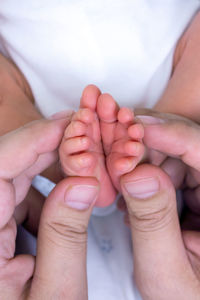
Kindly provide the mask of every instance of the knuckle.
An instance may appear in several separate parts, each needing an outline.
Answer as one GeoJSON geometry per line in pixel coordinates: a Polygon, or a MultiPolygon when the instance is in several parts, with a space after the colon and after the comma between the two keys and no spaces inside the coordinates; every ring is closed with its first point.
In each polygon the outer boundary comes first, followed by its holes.
{"type": "Polygon", "coordinates": [[[137,207],[129,210],[130,220],[132,228],[133,228],[138,231],[145,232],[152,232],[161,230],[161,229],[166,227],[172,220],[174,218],[174,214],[176,214],[176,207],[172,201],[160,201],[160,203],[152,203],[150,200],[147,204],[142,207],[142,203],[140,203],[141,205],[137,205],[137,207]]]}
{"type": "Polygon", "coordinates": [[[49,233],[49,238],[51,242],[55,244],[55,243],[59,246],[66,248],[70,248],[73,250],[80,249],[84,248],[87,241],[87,225],[81,222],[76,222],[73,220],[68,220],[68,222],[57,222],[57,221],[46,223],[46,228],[49,233]]]}
{"type": "Polygon", "coordinates": [[[138,229],[141,231],[155,231],[159,230],[163,227],[165,227],[168,223],[170,218],[167,218],[165,209],[154,212],[144,212],[140,214],[135,214],[134,217],[134,228],[135,226],[138,231],[138,229]]]}

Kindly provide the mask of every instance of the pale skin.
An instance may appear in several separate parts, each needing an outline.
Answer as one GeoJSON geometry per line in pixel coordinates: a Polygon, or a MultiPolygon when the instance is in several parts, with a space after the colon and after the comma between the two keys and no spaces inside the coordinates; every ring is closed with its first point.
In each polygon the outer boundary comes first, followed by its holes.
{"type": "MultiPolygon", "coordinates": [[[[187,31],[180,40],[177,46],[174,59],[173,74],[162,97],[155,108],[160,111],[177,113],[195,120],[199,123],[199,113],[200,109],[199,94],[200,79],[198,66],[200,62],[200,39],[199,34],[200,18],[198,14],[187,31]]],[[[0,134],[3,134],[41,117],[40,113],[36,109],[34,105],[34,100],[32,96],[31,91],[25,79],[16,66],[9,62],[2,56],[0,56],[0,72],[1,76],[0,89],[0,134]]],[[[36,201],[31,201],[29,196],[29,200],[24,202],[25,205],[21,208],[18,214],[18,220],[23,221],[27,216],[31,216],[33,211],[33,207],[32,203],[36,203],[36,201]]],[[[43,198],[38,194],[35,196],[39,204],[36,210],[40,211],[43,198]]],[[[33,264],[31,257],[29,273],[23,283],[31,276],[33,264]]],[[[29,217],[26,222],[32,231],[32,225],[35,221],[29,217]]],[[[194,280],[194,275],[189,267],[189,276],[191,276],[192,282],[196,284],[198,281],[194,280]]],[[[50,172],[50,178],[56,181],[56,177],[60,180],[61,176],[55,176],[55,173],[50,172]]],[[[151,261],[151,258],[156,255],[149,252],[151,257],[147,256],[148,253],[144,252],[144,257],[151,261]]],[[[144,249],[148,249],[148,247],[142,245],[138,250],[144,249]]],[[[145,270],[145,266],[143,264],[141,273],[144,274],[145,270]]],[[[154,269],[154,265],[149,268],[150,274],[154,269]]],[[[134,241],[135,248],[137,246],[137,237],[134,241]]],[[[34,224],[34,231],[36,231],[38,224],[34,224]]],[[[160,291],[160,299],[162,299],[163,291],[160,291]]],[[[166,275],[170,278],[172,273],[170,272],[166,275]]],[[[1,278],[7,278],[3,272],[1,278]]],[[[182,267],[177,275],[182,274],[182,267]]],[[[183,248],[181,244],[181,253],[184,253],[183,248]]],[[[136,258],[143,257],[136,254],[136,258]]],[[[138,285],[141,284],[140,279],[138,279],[138,285]]],[[[149,286],[153,288],[151,280],[149,286]]],[[[166,188],[171,188],[170,183],[166,188]]],[[[149,299],[156,299],[153,296],[149,299]]],[[[197,293],[199,291],[197,283],[197,293]]],[[[187,261],[187,266],[190,264],[187,261]]],[[[103,129],[101,134],[103,135],[103,129]]],[[[147,284],[149,279],[147,278],[147,284]]],[[[135,173],[137,178],[137,173],[135,173]]],[[[194,291],[196,290],[195,286],[194,291]]]]}
{"type": "Polygon", "coordinates": [[[90,176],[94,177],[100,182],[102,187],[100,190],[99,197],[96,202],[96,206],[106,206],[114,202],[116,195],[116,191],[120,191],[120,177],[124,174],[132,171],[141,159],[144,152],[144,147],[141,141],[144,134],[143,126],[134,122],[134,116],[131,109],[123,108],[119,109],[113,98],[107,94],[101,94],[97,87],[91,85],[87,87],[83,94],[80,105],[80,110],[74,114],[71,122],[67,127],[59,150],[62,168],[67,176],[90,176]],[[96,95],[96,97],[91,97],[91,95],[96,95]]]}
{"type": "MultiPolygon", "coordinates": [[[[95,112],[98,118],[89,116],[90,112],[82,109],[75,114],[73,122],[66,130],[65,135],[60,150],[61,164],[66,175],[78,175],[82,176],[87,175],[96,177],[101,183],[103,187],[102,192],[96,204],[99,206],[105,206],[111,204],[115,198],[115,193],[112,187],[114,186],[120,192],[119,179],[121,175],[131,171],[142,158],[144,151],[140,142],[143,136],[143,130],[140,124],[133,125],[134,117],[129,109],[123,108],[119,109],[113,98],[107,94],[101,94],[95,86],[89,86],[85,92],[89,94],[82,98],[80,107],[88,108],[95,112]],[[106,166],[108,170],[109,177],[105,168],[104,157],[101,157],[103,147],[106,159],[106,166]],[[101,135],[102,145],[100,145],[100,137],[101,135]],[[87,125],[87,129],[82,127],[87,125]],[[97,153],[101,154],[97,158],[97,153]],[[96,100],[94,96],[88,97],[95,94],[96,100]],[[90,145],[92,140],[93,146],[90,145]],[[84,117],[80,115],[84,113],[84,117]],[[99,118],[99,125],[97,124],[99,118]]],[[[174,57],[174,68],[172,76],[163,96],[155,106],[155,110],[166,112],[174,112],[181,115],[189,117],[199,122],[199,116],[198,111],[200,92],[199,93],[200,74],[199,69],[196,63],[196,59],[200,61],[200,41],[196,31],[200,29],[200,13],[194,20],[192,26],[187,30],[178,44],[174,57]]],[[[162,167],[171,177],[176,188],[182,179],[182,175],[185,171],[184,165],[173,159],[169,159],[165,162],[166,156],[155,152],[150,152],[150,161],[157,165],[162,165],[162,167]]]]}
{"type": "MultiPolygon", "coordinates": [[[[144,300],[152,300],[156,299],[161,300],[185,300],[189,299],[194,300],[199,299],[200,295],[200,250],[199,245],[200,239],[200,235],[198,231],[181,231],[176,208],[176,196],[174,187],[168,176],[162,170],[157,167],[149,165],[137,166],[134,171],[122,177],[121,181],[122,191],[128,210],[130,227],[132,234],[134,258],[135,279],[144,300]],[[144,182],[146,187],[144,190],[144,182]]],[[[183,196],[190,209],[190,221],[193,220],[193,226],[196,222],[196,229],[199,229],[200,217],[200,195],[199,191],[200,177],[199,143],[200,139],[200,126],[187,119],[175,115],[158,113],[153,111],[146,111],[140,118],[145,127],[145,136],[144,141],[147,146],[155,150],[176,158],[183,162],[187,167],[187,173],[180,183],[180,185],[184,182],[183,196]]]]}
{"type": "MultiPolygon", "coordinates": [[[[38,251],[36,261],[29,255],[14,256],[16,228],[16,223],[12,216],[14,207],[22,201],[31,183],[32,178],[57,159],[57,149],[63,136],[66,127],[70,120],[70,115],[51,120],[43,120],[31,123],[24,127],[0,138],[0,191],[1,195],[0,216],[0,296],[1,300],[24,299],[56,299],[87,300],[86,256],[87,242],[86,233],[89,220],[95,200],[99,195],[99,182],[93,178],[67,178],[60,182],[46,200],[42,213],[38,239],[38,251]],[[88,206],[83,209],[74,206],[81,201],[88,206]],[[44,133],[48,138],[44,141],[43,137],[44,133]],[[16,155],[24,158],[16,160],[16,155]],[[83,196],[77,198],[78,192],[83,196]]],[[[174,187],[168,176],[158,167],[144,164],[136,167],[133,171],[122,176],[120,182],[120,187],[128,208],[134,251],[135,279],[142,295],[144,300],[189,300],[198,300],[200,293],[200,278],[199,274],[200,258],[199,242],[200,236],[198,232],[187,232],[181,233],[176,208],[176,199],[174,187]]],[[[171,115],[150,112],[140,117],[145,127],[145,142],[149,147],[180,159],[187,164],[191,178],[186,178],[186,193],[195,205],[194,213],[200,212],[198,193],[200,180],[200,153],[195,149],[200,149],[200,126],[186,119],[171,115]]]]}
{"type": "MultiPolygon", "coordinates": [[[[198,122],[199,121],[199,117],[198,113],[200,104],[199,100],[199,89],[200,79],[198,66],[200,61],[200,39],[199,35],[200,23],[200,14],[198,13],[187,30],[183,35],[177,45],[174,57],[173,72],[167,87],[160,100],[155,107],[159,111],[176,113],[190,118],[198,122]]],[[[1,107],[0,112],[0,134],[2,134],[19,127],[33,120],[38,119],[42,116],[40,114],[36,109],[34,105],[34,100],[28,84],[23,76],[15,65],[14,65],[1,55],[0,58],[0,73],[1,75],[0,90],[1,107]]],[[[31,199],[37,198],[38,206],[34,208],[37,212],[41,207],[43,202],[43,198],[35,190],[33,195],[33,193],[29,195],[29,199],[21,208],[21,212],[18,213],[18,217],[21,221],[25,219],[28,227],[35,232],[38,224],[31,225],[36,221],[30,220],[32,213],[29,213],[33,208],[31,199]],[[25,218],[29,215],[28,219],[25,218]]],[[[62,177],[57,167],[54,167],[45,172],[45,175],[57,183],[62,177]]]]}
{"type": "MultiPolygon", "coordinates": [[[[131,200],[133,204],[138,204],[134,197],[127,196],[126,191],[122,189],[129,208],[129,212],[132,217],[131,222],[132,224],[131,229],[133,233],[133,245],[135,254],[136,276],[137,283],[143,295],[144,299],[164,299],[165,294],[169,300],[169,298],[173,299],[174,295],[176,295],[174,299],[199,299],[199,288],[198,273],[199,267],[198,236],[185,235],[184,238],[186,246],[186,251],[184,248],[181,237],[176,213],[175,212],[175,199],[173,187],[167,177],[157,169],[140,169],[143,167],[138,167],[134,172],[123,177],[122,182],[137,180],[152,174],[160,180],[160,186],[163,194],[167,196],[163,199],[167,199],[165,209],[161,211],[165,213],[159,218],[160,222],[156,222],[154,216],[160,215],[155,211],[147,216],[153,217],[149,219],[150,223],[156,230],[148,231],[149,225],[145,219],[141,219],[141,214],[134,210],[137,206],[129,204],[131,200]],[[171,222],[165,222],[169,207],[171,202],[173,203],[173,213],[171,222]],[[168,283],[157,289],[157,278],[160,278],[161,273],[163,277],[163,281],[168,283]],[[173,253],[172,259],[166,261],[166,253],[173,253]],[[138,230],[138,223],[143,229],[146,228],[146,233],[141,234],[141,230],[138,230]],[[155,267],[155,262],[157,267],[160,265],[161,269],[155,267]],[[167,271],[163,275],[163,268],[167,271]],[[169,294],[169,287],[171,287],[170,294],[169,294]],[[177,291],[180,292],[177,298],[177,291]],[[137,218],[133,217],[135,213],[137,218]],[[144,278],[144,273],[147,277],[144,278]],[[163,241],[163,235],[165,238],[163,241]],[[175,264],[178,262],[178,266],[175,264]],[[154,273],[156,269],[157,273],[154,273]]],[[[2,108],[0,122],[4,122],[0,128],[4,130],[10,131],[12,126],[16,128],[32,120],[40,117],[29,98],[30,94],[26,92],[23,85],[19,84],[20,81],[13,79],[9,72],[6,77],[2,71],[2,79],[5,80],[1,87],[4,95],[4,102],[1,102],[2,108]],[[12,100],[16,93],[20,96],[16,99],[16,103],[28,103],[25,105],[19,105],[20,109],[25,111],[17,111],[12,108],[13,102],[12,100]],[[16,124],[12,125],[12,122],[7,122],[6,112],[9,112],[8,116],[16,124]],[[11,86],[13,87],[8,91],[5,87],[11,86]],[[11,93],[11,96],[7,97],[7,92],[11,93]],[[7,130],[5,126],[10,126],[7,130]],[[30,113],[26,113],[27,109],[30,113]]],[[[12,292],[11,297],[16,296],[16,289],[9,288],[13,286],[13,280],[20,278],[19,284],[17,290],[18,296],[23,292],[26,283],[32,275],[34,262],[32,257],[25,257],[24,264],[18,258],[14,260],[10,257],[6,259],[6,263],[9,268],[2,268],[1,275],[2,275],[4,290],[2,290],[2,295],[6,295],[6,299],[9,299],[8,291],[12,292]],[[5,281],[8,277],[10,279],[5,286],[5,281]],[[10,272],[15,275],[14,278],[10,276],[10,272]],[[13,273],[16,269],[16,263],[18,273],[13,273]],[[22,268],[18,268],[20,265],[22,268]]],[[[45,291],[45,286],[36,280],[36,288],[32,287],[32,291],[43,293],[46,297],[46,292],[51,287],[50,293],[54,293],[54,287],[57,292],[57,288],[60,284],[59,280],[53,284],[50,282],[45,291]]],[[[43,275],[34,277],[44,279],[44,273],[49,274],[49,264],[44,260],[45,264],[42,263],[42,256],[44,259],[45,255],[41,256],[38,272],[43,275]]],[[[15,236],[15,226],[13,222],[10,226],[13,237],[15,236]]],[[[184,96],[184,91],[186,94],[185,86],[189,86],[188,80],[181,88],[184,96]]],[[[189,145],[187,134],[183,141],[183,145],[189,145]]],[[[85,281],[81,287],[83,293],[86,289],[85,281]]],[[[50,251],[56,257],[57,257],[58,250],[50,251]]],[[[59,267],[63,264],[63,257],[61,254],[60,261],[59,267]]],[[[157,147],[154,149],[169,153],[165,149],[161,149],[157,147]]],[[[71,266],[72,271],[81,268],[77,267],[71,266]]],[[[160,196],[152,199],[160,202],[160,196]]],[[[196,102],[196,107],[194,111],[198,111],[198,102],[196,102]]],[[[74,282],[74,287],[81,285],[76,282],[74,282]]],[[[89,183],[95,186],[97,181],[89,183]]],[[[33,294],[35,300],[39,296],[33,294]]],[[[189,113],[189,108],[183,114],[189,113]]],[[[199,136],[194,140],[198,142],[199,136]]],[[[85,275],[85,270],[83,267],[82,271],[85,275]]],[[[63,277],[62,268],[60,275],[63,277]]],[[[167,87],[173,91],[173,87],[167,87]]],[[[188,99],[192,95],[188,93],[188,99]]],[[[45,215],[49,215],[49,209],[45,215]]],[[[74,216],[74,220],[77,220],[77,216],[74,216]]],[[[87,225],[83,223],[83,229],[87,225]]],[[[48,235],[42,234],[43,238],[48,235]]],[[[49,281],[42,280],[42,283],[49,281]]],[[[194,53],[194,57],[199,57],[194,53]]],[[[182,99],[179,94],[178,99],[182,99]]],[[[45,219],[49,225],[49,220],[45,219]]],[[[57,265],[56,258],[54,264],[57,265]]],[[[62,290],[61,293],[68,292],[62,290]]],[[[165,137],[168,135],[165,131],[165,137]]],[[[195,141],[195,150],[197,145],[195,141]]],[[[157,204],[154,206],[160,208],[157,204]]],[[[193,80],[192,84],[197,81],[193,80]]],[[[76,262],[77,255],[74,259],[76,262]]],[[[79,290],[76,294],[80,294],[79,290]]],[[[154,140],[152,135],[151,140],[154,140]]],[[[77,290],[73,289],[74,293],[77,290]]],[[[47,250],[49,245],[47,243],[47,250]]],[[[82,263],[84,267],[84,260],[82,263]]],[[[177,153],[181,155],[183,153],[177,153]]],[[[55,236],[52,238],[55,240],[55,236]]],[[[77,276],[74,278],[80,278],[77,276]]],[[[88,296],[85,294],[85,298],[88,296]]],[[[176,102],[175,100],[172,104],[176,102]]],[[[13,140],[12,145],[13,148],[13,140]]]]}
{"type": "Polygon", "coordinates": [[[86,254],[87,242],[87,226],[94,202],[98,195],[99,191],[99,183],[93,178],[82,178],[81,180],[74,177],[65,179],[59,183],[46,200],[43,208],[42,213],[38,236],[37,255],[36,259],[30,255],[21,255],[15,256],[16,222],[13,216],[13,212],[16,207],[22,203],[31,185],[32,178],[50,165],[58,159],[58,154],[57,149],[61,141],[65,129],[70,120],[70,116],[66,112],[65,116],[57,116],[50,120],[43,120],[32,122],[16,131],[13,131],[9,134],[0,137],[0,209],[0,299],[5,300],[12,300],[17,299],[21,300],[30,299],[38,300],[45,299],[54,299],[87,300],[86,254]],[[74,204],[77,200],[77,190],[82,196],[81,201],[87,202],[88,206],[84,210],[74,209],[74,204]],[[44,143],[44,133],[46,138],[44,143]]]}
{"type": "Polygon", "coordinates": [[[172,113],[183,116],[192,120],[198,123],[200,122],[200,118],[199,111],[200,104],[199,100],[200,96],[200,91],[199,87],[200,81],[200,73],[199,69],[200,55],[200,11],[195,17],[188,28],[183,35],[179,41],[176,48],[174,56],[173,67],[173,72],[165,91],[161,98],[155,106],[154,109],[163,112],[172,113]]]}

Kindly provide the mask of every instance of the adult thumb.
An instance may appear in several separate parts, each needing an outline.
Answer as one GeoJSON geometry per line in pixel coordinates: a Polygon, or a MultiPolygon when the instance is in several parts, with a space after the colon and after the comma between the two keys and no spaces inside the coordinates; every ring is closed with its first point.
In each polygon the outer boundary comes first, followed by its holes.
{"type": "Polygon", "coordinates": [[[160,168],[145,164],[138,166],[132,173],[124,175],[121,179],[121,186],[123,195],[127,205],[131,228],[133,245],[134,261],[134,276],[139,289],[144,299],[160,299],[164,300],[173,299],[196,299],[191,297],[196,289],[195,286],[196,280],[187,256],[182,239],[178,218],[176,204],[176,196],[174,188],[168,176],[160,168]],[[183,295],[185,284],[192,279],[193,283],[183,295]]]}
{"type": "Polygon", "coordinates": [[[74,177],[65,179],[57,185],[45,202],[41,217],[39,231],[36,264],[30,295],[31,299],[79,299],[87,300],[87,295],[86,257],[87,241],[87,228],[93,205],[98,196],[99,185],[95,178],[78,178],[74,177]]]}

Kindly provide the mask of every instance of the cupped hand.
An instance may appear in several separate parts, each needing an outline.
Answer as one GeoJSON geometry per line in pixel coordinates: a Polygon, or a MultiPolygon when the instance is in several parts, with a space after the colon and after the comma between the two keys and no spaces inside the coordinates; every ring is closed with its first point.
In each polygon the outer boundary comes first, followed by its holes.
{"type": "MultiPolygon", "coordinates": [[[[168,175],[158,167],[146,164],[137,167],[133,172],[122,177],[121,182],[122,189],[128,210],[133,243],[135,274],[135,278],[140,291],[144,299],[163,299],[177,300],[188,299],[194,300],[200,298],[200,233],[189,231],[181,232],[177,211],[176,202],[176,195],[174,186],[168,175]]],[[[200,126],[186,119],[172,115],[162,114],[153,112],[149,112],[144,115],[139,117],[145,127],[145,136],[144,141],[147,146],[159,152],[180,160],[187,166],[184,195],[192,210],[200,213],[199,201],[200,155],[200,126]]]]}
{"type": "Polygon", "coordinates": [[[199,230],[200,228],[200,153],[199,149],[200,144],[199,140],[200,136],[200,126],[192,121],[182,117],[171,114],[163,114],[152,111],[146,111],[147,115],[140,116],[145,128],[145,136],[144,141],[146,145],[167,159],[163,162],[161,166],[164,171],[167,172],[176,188],[181,188],[183,194],[183,198],[187,208],[182,219],[183,219],[183,228],[199,230]]]}
{"type": "Polygon", "coordinates": [[[61,118],[57,115],[58,119],[34,121],[15,131],[8,133],[0,138],[0,200],[1,198],[0,207],[0,227],[3,227],[9,220],[13,214],[16,206],[20,204],[25,197],[31,185],[32,179],[48,167],[58,159],[57,148],[61,140],[64,130],[69,122],[71,113],[65,112],[63,116],[61,113],[61,118]]]}
{"type": "Polygon", "coordinates": [[[0,216],[0,298],[5,300],[16,299],[87,299],[86,255],[87,241],[87,226],[94,203],[98,195],[99,187],[98,182],[92,178],[68,178],[60,182],[55,188],[46,200],[42,211],[42,215],[39,230],[36,262],[32,256],[28,255],[24,255],[14,256],[15,251],[16,223],[13,217],[14,208],[23,200],[30,186],[32,178],[52,163],[57,159],[57,149],[63,135],[64,130],[68,123],[70,117],[65,114],[65,116],[55,116],[59,119],[43,120],[31,123],[20,129],[4,136],[0,140],[0,216]]]}

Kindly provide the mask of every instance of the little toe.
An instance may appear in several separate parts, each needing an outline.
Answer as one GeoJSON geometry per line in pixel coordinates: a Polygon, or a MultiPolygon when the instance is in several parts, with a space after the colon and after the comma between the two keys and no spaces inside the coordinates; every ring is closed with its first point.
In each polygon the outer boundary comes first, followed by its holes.
{"type": "Polygon", "coordinates": [[[130,140],[120,139],[113,143],[112,147],[112,151],[111,156],[113,152],[114,153],[117,153],[121,155],[122,156],[140,156],[143,154],[144,150],[144,145],[140,142],[130,140]]]}
{"type": "Polygon", "coordinates": [[[94,111],[96,110],[97,102],[98,99],[101,94],[101,92],[98,87],[95,87],[97,86],[91,84],[91,85],[86,86],[86,87],[83,91],[80,103],[80,107],[83,108],[88,108],[94,111]]]}

